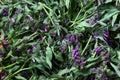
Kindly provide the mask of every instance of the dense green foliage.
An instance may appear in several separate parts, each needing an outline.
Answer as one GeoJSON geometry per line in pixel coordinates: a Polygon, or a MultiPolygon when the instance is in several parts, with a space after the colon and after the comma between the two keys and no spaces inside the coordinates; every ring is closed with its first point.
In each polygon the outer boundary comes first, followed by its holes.
{"type": "Polygon", "coordinates": [[[120,80],[120,0],[0,0],[0,76],[1,80],[120,80]]]}

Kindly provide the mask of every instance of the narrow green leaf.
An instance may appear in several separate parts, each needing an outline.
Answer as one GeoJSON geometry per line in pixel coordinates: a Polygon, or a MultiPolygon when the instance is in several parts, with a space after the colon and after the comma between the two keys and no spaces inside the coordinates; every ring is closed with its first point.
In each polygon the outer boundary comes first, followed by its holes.
{"type": "Polygon", "coordinates": [[[120,71],[117,66],[116,66],[112,63],[110,63],[111,65],[114,69],[118,76],[120,77],[120,71]]]}
{"type": "Polygon", "coordinates": [[[48,67],[52,68],[52,62],[51,64],[52,56],[52,49],[49,47],[47,47],[46,50],[46,63],[50,66],[48,67]]]}
{"type": "Polygon", "coordinates": [[[114,24],[117,18],[118,14],[115,14],[112,18],[112,26],[114,26],[114,24]]]}
{"type": "Polygon", "coordinates": [[[27,79],[21,76],[15,76],[16,79],[23,80],[27,80],[27,79]]]}
{"type": "Polygon", "coordinates": [[[5,58],[5,59],[9,58],[12,54],[12,50],[10,51],[9,52],[5,58]]]}
{"type": "Polygon", "coordinates": [[[69,8],[70,0],[65,0],[65,4],[67,8],[68,10],[69,8]]]}

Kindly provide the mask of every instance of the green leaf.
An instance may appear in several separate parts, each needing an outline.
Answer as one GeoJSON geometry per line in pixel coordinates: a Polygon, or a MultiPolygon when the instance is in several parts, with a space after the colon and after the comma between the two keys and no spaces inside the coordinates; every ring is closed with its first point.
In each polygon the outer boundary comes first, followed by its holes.
{"type": "Polygon", "coordinates": [[[59,71],[58,75],[62,76],[63,75],[70,72],[70,70],[68,69],[64,69],[60,71],[59,71]]]}
{"type": "Polygon", "coordinates": [[[91,25],[85,21],[81,22],[75,27],[91,27],[91,25]]]}
{"type": "Polygon", "coordinates": [[[58,74],[60,76],[61,76],[70,72],[76,70],[76,68],[74,67],[70,68],[72,69],[67,69],[67,68],[59,71],[58,74]]]}
{"type": "Polygon", "coordinates": [[[115,14],[112,18],[112,26],[114,26],[114,24],[117,18],[118,14],[115,14]]]}
{"type": "Polygon", "coordinates": [[[18,16],[16,20],[16,23],[18,23],[22,17],[24,15],[22,14],[18,14],[18,16]]]}
{"type": "Polygon", "coordinates": [[[70,0],[65,0],[65,4],[67,8],[68,10],[69,8],[70,0]]]}
{"type": "Polygon", "coordinates": [[[113,2],[112,1],[112,0],[106,0],[105,3],[113,2]]]}
{"type": "Polygon", "coordinates": [[[26,4],[25,9],[25,11],[28,13],[31,11],[27,6],[26,4]]]}
{"type": "Polygon", "coordinates": [[[117,51],[118,57],[119,61],[120,59],[120,51],[117,51]]]}
{"type": "Polygon", "coordinates": [[[114,38],[116,39],[119,39],[120,38],[120,34],[116,34],[118,35],[114,38]]]}
{"type": "Polygon", "coordinates": [[[50,66],[48,67],[52,68],[52,62],[51,64],[52,56],[52,49],[49,47],[47,47],[46,50],[46,63],[50,66]]]}
{"type": "Polygon", "coordinates": [[[118,76],[120,77],[120,71],[117,66],[116,66],[112,63],[110,63],[111,65],[114,69],[118,76]]]}
{"type": "Polygon", "coordinates": [[[21,80],[27,80],[27,79],[19,75],[20,76],[15,76],[16,79],[21,80]]]}
{"type": "Polygon", "coordinates": [[[9,52],[5,58],[5,59],[9,58],[12,54],[13,53],[12,50],[10,51],[9,52]]]}
{"type": "Polygon", "coordinates": [[[103,21],[102,22],[106,20],[108,20],[114,15],[119,12],[118,10],[114,8],[110,8],[110,11],[109,12],[105,14],[104,18],[103,18],[99,21],[103,21]]]}

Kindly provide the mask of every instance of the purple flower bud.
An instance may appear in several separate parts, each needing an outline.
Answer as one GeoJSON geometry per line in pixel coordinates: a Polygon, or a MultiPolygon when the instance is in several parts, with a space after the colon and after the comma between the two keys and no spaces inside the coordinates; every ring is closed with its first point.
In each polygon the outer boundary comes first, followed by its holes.
{"type": "Polygon", "coordinates": [[[77,52],[76,50],[72,50],[72,56],[75,56],[77,52]]]}
{"type": "Polygon", "coordinates": [[[78,59],[76,59],[75,62],[78,63],[81,61],[78,59]]]}
{"type": "Polygon", "coordinates": [[[96,72],[97,70],[98,69],[94,68],[93,67],[92,72],[96,72]]]}
{"type": "Polygon", "coordinates": [[[74,35],[71,35],[69,39],[70,42],[74,43],[76,41],[74,35]]]}
{"type": "Polygon", "coordinates": [[[76,59],[80,59],[80,56],[78,55],[75,56],[76,59]]]}
{"type": "Polygon", "coordinates": [[[105,56],[107,58],[109,58],[110,54],[108,53],[106,53],[105,56]]]}
{"type": "Polygon", "coordinates": [[[5,71],[4,70],[0,72],[0,80],[3,80],[5,77],[5,71]]]}
{"type": "Polygon", "coordinates": [[[9,7],[5,7],[2,11],[2,15],[4,16],[8,16],[9,7]]]}
{"type": "Polygon", "coordinates": [[[28,49],[27,52],[30,53],[33,51],[30,49],[28,49]]]}
{"type": "Polygon", "coordinates": [[[5,46],[9,44],[8,43],[6,40],[2,40],[4,46],[5,44],[5,46]]]}
{"type": "Polygon", "coordinates": [[[66,35],[66,40],[70,40],[69,39],[71,35],[69,34],[66,35]]]}
{"type": "Polygon", "coordinates": [[[65,20],[65,23],[68,23],[69,21],[69,19],[67,17],[65,20]]]}
{"type": "Polygon", "coordinates": [[[102,62],[104,63],[102,64],[106,65],[110,63],[110,61],[108,60],[106,60],[102,62]]]}
{"type": "Polygon", "coordinates": [[[32,61],[35,62],[35,58],[32,58],[32,61]]]}
{"type": "Polygon", "coordinates": [[[96,54],[98,54],[102,52],[102,51],[101,47],[97,47],[95,50],[96,54]]]}
{"type": "Polygon", "coordinates": [[[98,33],[95,33],[93,37],[95,38],[93,39],[98,39],[98,33]]]}
{"type": "Polygon", "coordinates": [[[90,18],[85,20],[85,21],[91,25],[93,24],[93,18],[91,16],[90,18]]]}
{"type": "Polygon", "coordinates": [[[116,23],[113,25],[116,27],[118,27],[118,24],[116,23]]]}
{"type": "Polygon", "coordinates": [[[89,52],[85,52],[84,55],[86,56],[88,53],[89,52]]]}
{"type": "Polygon", "coordinates": [[[47,28],[46,27],[44,31],[47,32],[48,32],[47,28]]]}
{"type": "Polygon", "coordinates": [[[15,23],[15,19],[13,17],[12,19],[11,17],[10,22],[15,23]]]}
{"type": "Polygon", "coordinates": [[[32,53],[35,47],[33,44],[27,51],[28,53],[32,53]]]}
{"type": "Polygon", "coordinates": [[[17,8],[15,8],[15,14],[19,14],[20,12],[21,11],[17,8]]]}
{"type": "Polygon", "coordinates": [[[78,43],[75,48],[76,49],[72,50],[72,54],[73,56],[77,56],[78,54],[78,52],[80,44],[78,43]]]}
{"type": "Polygon", "coordinates": [[[109,35],[109,31],[107,30],[103,30],[102,34],[103,32],[103,37],[107,38],[109,35]]]}
{"type": "Polygon", "coordinates": [[[78,43],[75,48],[77,50],[79,50],[80,43],[78,43]]]}
{"type": "Polygon", "coordinates": [[[32,49],[36,48],[34,47],[36,46],[32,45],[32,49]]]}
{"type": "Polygon", "coordinates": [[[80,64],[80,66],[84,66],[85,64],[85,63],[81,61],[80,64]]]}
{"type": "Polygon", "coordinates": [[[104,80],[109,80],[108,77],[105,77],[104,80]]]}

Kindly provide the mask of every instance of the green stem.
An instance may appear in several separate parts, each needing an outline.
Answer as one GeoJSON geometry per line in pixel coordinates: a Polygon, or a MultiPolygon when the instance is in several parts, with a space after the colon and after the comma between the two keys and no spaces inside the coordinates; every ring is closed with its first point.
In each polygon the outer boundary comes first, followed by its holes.
{"type": "Polygon", "coordinates": [[[13,76],[17,74],[22,71],[27,70],[32,68],[23,68],[25,69],[21,69],[14,73],[7,76],[7,78],[6,76],[4,80],[8,80],[13,76]]]}
{"type": "Polygon", "coordinates": [[[47,5],[41,3],[40,1],[39,4],[39,5],[43,7],[44,10],[48,16],[54,26],[55,26],[55,24],[52,19],[51,17],[45,8],[46,7],[50,10],[52,10],[46,6],[47,5]]]}
{"type": "Polygon", "coordinates": [[[2,68],[5,69],[6,69],[11,67],[17,64],[17,62],[14,63],[5,67],[2,68]]]}
{"type": "Polygon", "coordinates": [[[70,27],[72,27],[75,23],[79,16],[82,11],[82,10],[81,8],[77,15],[73,23],[70,27]]]}
{"type": "Polygon", "coordinates": [[[81,54],[81,57],[83,55],[89,44],[92,38],[92,37],[91,35],[86,45],[81,54]]]}
{"type": "MultiPolygon", "coordinates": [[[[82,11],[83,10],[84,10],[90,6],[94,3],[94,0],[86,6],[81,9],[78,13],[73,23],[70,27],[71,27],[76,24],[76,20],[77,20],[79,16],[82,11]]],[[[83,19],[84,21],[84,17],[80,20],[79,19],[80,23],[83,19]]]]}

